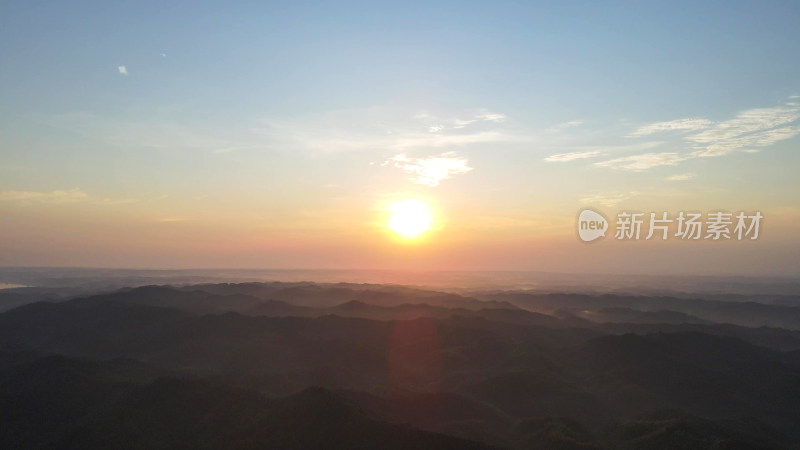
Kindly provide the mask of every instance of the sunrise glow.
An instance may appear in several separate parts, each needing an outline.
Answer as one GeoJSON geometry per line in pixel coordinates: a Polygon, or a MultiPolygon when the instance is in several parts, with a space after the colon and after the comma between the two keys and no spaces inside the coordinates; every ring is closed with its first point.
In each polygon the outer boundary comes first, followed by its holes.
{"type": "Polygon", "coordinates": [[[433,222],[432,215],[428,206],[424,203],[417,200],[410,199],[392,203],[389,208],[390,213],[388,224],[389,229],[398,235],[406,239],[412,239],[418,237],[430,229],[433,222]]]}

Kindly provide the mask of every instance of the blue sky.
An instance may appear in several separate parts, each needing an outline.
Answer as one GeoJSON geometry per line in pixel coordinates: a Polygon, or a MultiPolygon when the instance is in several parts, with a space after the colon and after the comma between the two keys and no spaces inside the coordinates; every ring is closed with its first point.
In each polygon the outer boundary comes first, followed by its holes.
{"type": "MultiPolygon", "coordinates": [[[[164,256],[147,240],[172,241],[177,236],[228,236],[211,249],[187,241],[171,251],[175,258],[161,265],[274,266],[291,259],[293,267],[334,260],[311,248],[334,235],[347,241],[374,225],[381,204],[393,198],[420,197],[436,206],[446,238],[428,252],[401,257],[403,267],[422,255],[450,268],[455,263],[442,256],[453,246],[474,246],[470,268],[549,269],[543,263],[508,254],[494,238],[498,233],[517,237],[520,248],[540,249],[530,236],[568,236],[575,210],[583,206],[664,210],[725,208],[769,211],[785,229],[774,245],[747,249],[764,256],[778,248],[795,249],[789,226],[798,215],[798,155],[800,75],[800,6],[792,2],[548,2],[283,2],[114,2],[32,2],[0,6],[0,219],[15,237],[0,264],[57,264],[73,262],[76,247],[87,248],[75,264],[158,265],[164,256]],[[220,248],[237,249],[264,245],[265,251],[219,257],[220,248]],[[86,216],[103,239],[86,240],[86,216]],[[119,248],[113,242],[139,240],[133,248],[119,248]],[[48,238],[60,242],[51,250],[39,247],[48,238]],[[275,250],[286,239],[297,245],[275,250]],[[62,231],[40,223],[62,223],[62,231]]],[[[372,264],[394,268],[397,254],[375,240],[358,244],[385,256],[352,258],[348,268],[372,264]]],[[[774,264],[785,273],[797,273],[797,260],[785,249],[774,264]]],[[[562,251],[573,251],[574,241],[565,241],[562,251]]],[[[730,266],[719,273],[742,272],[730,266]]],[[[555,269],[569,271],[565,261],[555,269]]]]}
{"type": "Polygon", "coordinates": [[[776,102],[796,92],[798,58],[793,58],[800,35],[798,7],[790,2],[672,2],[665,4],[576,2],[571,4],[428,2],[382,5],[378,2],[269,4],[189,2],[165,6],[158,2],[122,2],[115,6],[83,2],[26,2],[5,7],[2,33],[3,79],[16,88],[3,90],[4,112],[66,112],[81,109],[119,114],[146,114],[159,105],[178,103],[226,116],[272,113],[282,114],[366,106],[391,102],[433,102],[455,107],[480,105],[537,120],[567,121],[576,114],[623,116],[648,121],[689,114],[724,115],[741,107],[776,102]],[[124,80],[108,77],[124,64],[134,76],[124,80]]]}

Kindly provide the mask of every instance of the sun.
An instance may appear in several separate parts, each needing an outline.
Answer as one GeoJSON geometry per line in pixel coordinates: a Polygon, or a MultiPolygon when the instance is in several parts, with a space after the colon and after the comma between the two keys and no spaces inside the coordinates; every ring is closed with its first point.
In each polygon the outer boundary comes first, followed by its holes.
{"type": "Polygon", "coordinates": [[[410,239],[416,238],[431,229],[433,221],[431,212],[426,204],[418,200],[409,199],[395,202],[389,205],[390,212],[388,226],[391,230],[403,238],[410,239]]]}

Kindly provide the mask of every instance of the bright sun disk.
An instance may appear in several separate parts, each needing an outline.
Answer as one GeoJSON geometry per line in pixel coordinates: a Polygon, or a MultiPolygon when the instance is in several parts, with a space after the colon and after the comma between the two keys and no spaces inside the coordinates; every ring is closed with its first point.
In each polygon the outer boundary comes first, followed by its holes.
{"type": "Polygon", "coordinates": [[[427,205],[417,200],[405,200],[392,203],[389,208],[390,212],[388,227],[396,233],[405,238],[414,238],[429,230],[432,225],[432,215],[427,205]]]}

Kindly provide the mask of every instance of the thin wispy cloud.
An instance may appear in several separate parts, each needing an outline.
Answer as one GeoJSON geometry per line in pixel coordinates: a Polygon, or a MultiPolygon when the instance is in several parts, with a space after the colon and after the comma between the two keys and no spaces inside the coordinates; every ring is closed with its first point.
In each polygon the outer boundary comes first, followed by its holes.
{"type": "Polygon", "coordinates": [[[693,135],[687,138],[694,142],[703,143],[716,142],[770,129],[793,122],[800,119],[800,110],[796,108],[781,106],[778,107],[752,109],[741,112],[733,119],[718,123],[710,129],[693,135]]]}
{"type": "Polygon", "coordinates": [[[714,141],[695,153],[696,157],[707,157],[722,156],[738,150],[750,153],[757,153],[761,148],[768,147],[780,141],[789,139],[800,134],[800,127],[796,126],[787,126],[745,135],[737,136],[731,138],[714,141]]]}
{"type": "Polygon", "coordinates": [[[486,123],[499,123],[504,122],[508,117],[504,114],[492,112],[481,108],[467,117],[460,115],[456,117],[443,117],[424,111],[416,114],[414,118],[422,122],[426,123],[430,132],[437,132],[448,129],[460,130],[475,124],[486,123]]]}
{"type": "Polygon", "coordinates": [[[128,71],[126,67],[127,66],[120,65],[119,67],[118,65],[118,70],[121,75],[125,75],[126,76],[128,75],[128,71]]]}
{"type": "Polygon", "coordinates": [[[454,152],[448,152],[440,155],[427,158],[410,158],[405,154],[399,154],[387,161],[384,165],[391,165],[401,169],[411,176],[409,179],[415,183],[426,185],[433,187],[439,185],[441,181],[448,179],[455,175],[464,174],[472,170],[468,165],[468,159],[459,156],[454,152]]]}
{"type": "Polygon", "coordinates": [[[557,154],[546,157],[544,160],[548,162],[567,162],[582,159],[592,158],[597,156],[601,153],[598,151],[586,151],[582,152],[573,152],[557,154]]]}
{"type": "Polygon", "coordinates": [[[85,203],[91,203],[107,205],[124,204],[140,201],[136,199],[114,199],[95,196],[88,193],[79,188],[64,190],[40,191],[12,190],[0,191],[0,202],[11,202],[23,204],[62,204],[85,203]]]}
{"type": "Polygon", "coordinates": [[[72,203],[86,201],[91,198],[88,194],[78,188],[67,190],[55,190],[47,192],[33,191],[18,191],[14,190],[6,191],[0,191],[0,201],[23,202],[58,203],[72,203]]]}
{"type": "Polygon", "coordinates": [[[634,192],[610,192],[594,194],[580,199],[581,202],[588,205],[597,205],[607,207],[613,207],[623,201],[638,195],[638,192],[632,191],[634,192]]]}
{"type": "Polygon", "coordinates": [[[503,122],[507,117],[503,114],[486,111],[485,110],[478,113],[471,118],[467,119],[460,119],[456,118],[449,121],[453,124],[453,128],[460,129],[473,124],[481,122],[503,122]]]}
{"type": "MultiPolygon", "coordinates": [[[[580,157],[584,155],[588,155],[584,158],[605,155],[626,154],[638,152],[646,152],[663,146],[664,141],[649,141],[633,142],[620,145],[577,145],[570,143],[568,139],[565,144],[558,141],[552,142],[556,145],[548,145],[546,149],[553,150],[563,150],[544,159],[553,162],[561,162],[561,155],[570,155],[565,161],[576,159],[585,159],[580,157]],[[572,158],[573,153],[580,158],[572,158]]],[[[542,136],[536,141],[546,139],[546,136],[542,136]]]]}
{"type": "Polygon", "coordinates": [[[687,155],[671,152],[666,152],[662,153],[649,153],[618,158],[610,160],[595,163],[596,166],[629,171],[642,171],[661,166],[668,166],[675,165],[687,159],[687,155]]]}
{"type": "Polygon", "coordinates": [[[662,166],[670,166],[696,158],[719,157],[735,152],[755,153],[778,142],[790,139],[800,134],[800,125],[796,124],[800,119],[800,106],[789,103],[781,106],[749,109],[741,112],[732,119],[716,122],[701,118],[690,118],[642,125],[627,137],[640,137],[670,131],[682,131],[685,152],[648,153],[613,159],[596,163],[597,166],[623,170],[640,171],[662,166]]]}
{"type": "Polygon", "coordinates": [[[788,139],[800,134],[800,128],[789,124],[800,120],[800,108],[796,107],[778,106],[780,107],[751,109],[738,114],[734,119],[718,123],[709,129],[686,137],[685,139],[695,145],[697,149],[696,155],[700,157],[720,156],[739,150],[767,147],[779,141],[788,139]]]}
{"type": "Polygon", "coordinates": [[[220,155],[228,155],[244,151],[300,151],[326,153],[369,151],[392,154],[426,151],[443,151],[474,145],[530,140],[528,136],[510,133],[507,129],[485,126],[496,122],[488,122],[459,130],[445,129],[432,133],[427,124],[407,111],[380,109],[364,109],[360,110],[334,111],[315,116],[292,119],[255,119],[252,126],[223,134],[213,127],[200,128],[177,122],[172,118],[149,117],[145,120],[117,120],[105,116],[83,113],[72,113],[40,117],[51,126],[94,139],[101,138],[109,144],[122,148],[176,149],[204,151],[220,155]]]}
{"type": "Polygon", "coordinates": [[[323,152],[334,152],[379,150],[406,151],[414,149],[437,148],[466,146],[473,144],[498,142],[513,139],[503,133],[486,131],[477,133],[445,135],[424,133],[393,133],[391,137],[381,136],[365,136],[325,135],[321,133],[294,133],[292,141],[309,150],[323,152]]]}
{"type": "Polygon", "coordinates": [[[526,137],[512,134],[499,126],[506,119],[504,114],[482,111],[467,116],[462,114],[436,115],[426,112],[411,114],[407,112],[380,108],[362,110],[331,111],[317,116],[291,120],[281,119],[267,119],[263,128],[256,131],[281,148],[297,148],[318,152],[375,151],[388,151],[399,153],[491,143],[519,141],[526,137]]]}
{"type": "Polygon", "coordinates": [[[212,153],[221,155],[224,154],[228,154],[236,152],[251,150],[264,150],[266,146],[262,145],[235,145],[231,146],[223,147],[212,150],[212,153]]]}
{"type": "Polygon", "coordinates": [[[631,137],[647,136],[655,133],[671,131],[692,131],[703,130],[708,128],[714,123],[708,119],[690,118],[663,122],[658,122],[642,126],[629,135],[631,137]]]}
{"type": "Polygon", "coordinates": [[[557,133],[565,131],[565,130],[579,126],[583,124],[583,120],[574,120],[554,125],[547,129],[547,131],[553,133],[557,133]]]}
{"type": "Polygon", "coordinates": [[[692,173],[686,173],[682,174],[677,174],[667,177],[666,180],[671,181],[684,181],[692,179],[696,177],[696,174],[692,173]]]}

